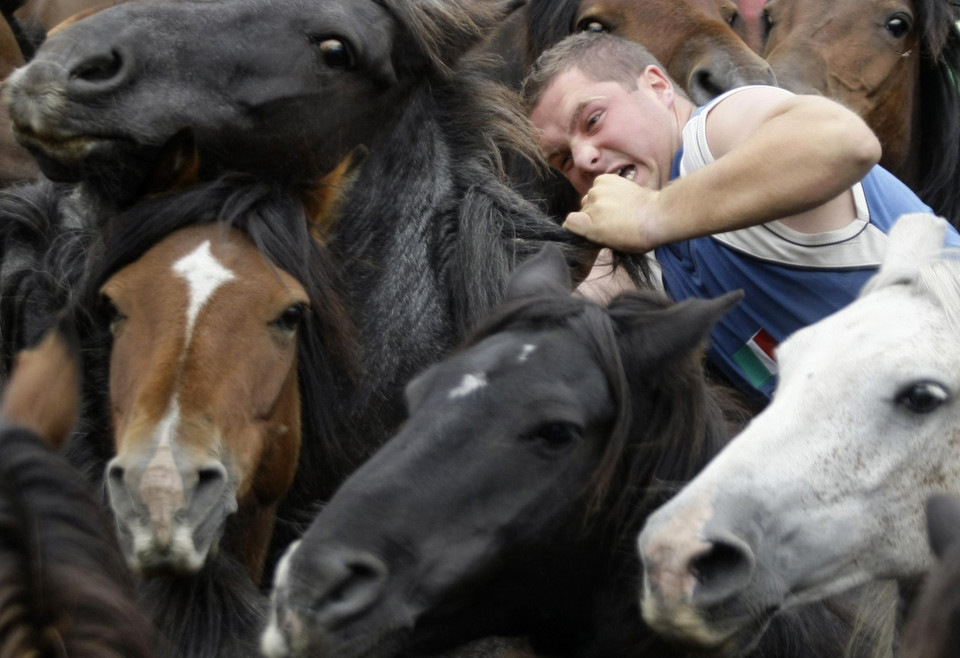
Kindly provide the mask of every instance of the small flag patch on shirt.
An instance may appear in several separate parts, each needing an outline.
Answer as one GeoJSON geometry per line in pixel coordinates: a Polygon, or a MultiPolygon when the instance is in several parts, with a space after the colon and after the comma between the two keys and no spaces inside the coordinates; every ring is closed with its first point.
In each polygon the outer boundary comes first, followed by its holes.
{"type": "Polygon", "coordinates": [[[759,329],[750,339],[747,343],[733,354],[733,359],[741,369],[749,383],[757,389],[778,373],[775,355],[775,349],[778,343],[763,329],[759,329]]]}

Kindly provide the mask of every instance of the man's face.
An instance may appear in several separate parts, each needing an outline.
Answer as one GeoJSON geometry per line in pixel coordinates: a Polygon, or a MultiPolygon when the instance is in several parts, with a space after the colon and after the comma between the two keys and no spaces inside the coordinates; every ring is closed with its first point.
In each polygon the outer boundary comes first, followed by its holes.
{"type": "Polygon", "coordinates": [[[670,85],[655,68],[649,67],[638,79],[638,88],[632,92],[615,81],[594,81],[575,68],[564,71],[548,86],[531,114],[531,120],[540,133],[540,144],[552,167],[562,172],[580,194],[586,194],[597,175],[605,173],[619,174],[649,188],[660,189],[669,179],[673,157],[680,144],[680,126],[672,110],[674,97],[670,85]]]}

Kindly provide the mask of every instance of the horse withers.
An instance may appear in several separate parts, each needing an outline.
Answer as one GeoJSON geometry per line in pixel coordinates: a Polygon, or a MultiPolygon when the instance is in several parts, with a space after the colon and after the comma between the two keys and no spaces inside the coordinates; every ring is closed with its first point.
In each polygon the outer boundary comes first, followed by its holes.
{"type": "Polygon", "coordinates": [[[960,492],[960,408],[955,402],[960,376],[960,261],[943,250],[946,222],[931,215],[904,215],[891,232],[887,258],[856,301],[821,321],[795,333],[777,349],[781,378],[770,405],[676,497],[650,516],[638,541],[644,568],[642,604],[644,618],[658,631],[709,647],[746,646],[776,613],[877,579],[914,579],[932,566],[922,514],[926,497],[936,491],[960,492]]]}

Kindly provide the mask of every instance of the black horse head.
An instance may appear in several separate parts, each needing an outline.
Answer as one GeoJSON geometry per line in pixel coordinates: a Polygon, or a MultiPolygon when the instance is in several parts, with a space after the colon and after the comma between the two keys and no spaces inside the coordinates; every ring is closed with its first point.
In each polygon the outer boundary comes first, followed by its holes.
{"type": "Polygon", "coordinates": [[[509,287],[513,296],[463,350],[425,371],[406,387],[410,416],[404,428],[348,480],[278,569],[273,623],[263,642],[270,655],[386,656],[403,647],[432,650],[488,634],[525,634],[541,639],[548,637],[565,651],[590,640],[604,620],[600,600],[611,596],[622,609],[612,614],[635,634],[641,625],[632,589],[638,572],[631,546],[645,512],[663,498],[657,482],[684,480],[715,450],[725,427],[706,393],[696,354],[708,329],[733,300],[695,302],[674,306],[656,296],[622,298],[608,310],[570,295],[564,260],[554,250],[521,266],[509,287]]]}
{"type": "Polygon", "coordinates": [[[287,182],[313,179],[332,170],[352,149],[388,127],[410,86],[429,75],[444,75],[459,56],[508,8],[505,0],[284,0],[219,0],[211,2],[129,3],[97,13],[49,37],[32,62],[15,73],[4,88],[17,139],[34,153],[47,177],[67,181],[96,178],[118,190],[136,189],[150,173],[159,152],[173,137],[187,130],[194,134],[204,167],[215,171],[240,170],[287,182]]]}

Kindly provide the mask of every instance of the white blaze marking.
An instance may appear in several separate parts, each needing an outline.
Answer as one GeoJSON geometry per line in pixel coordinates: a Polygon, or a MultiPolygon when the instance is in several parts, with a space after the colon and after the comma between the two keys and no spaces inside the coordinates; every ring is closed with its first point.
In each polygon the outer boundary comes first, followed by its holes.
{"type": "Polygon", "coordinates": [[[185,345],[189,345],[196,320],[203,307],[221,285],[236,278],[233,272],[223,266],[212,254],[210,241],[206,240],[192,252],[174,263],[173,268],[176,273],[188,282],[189,290],[189,303],[187,311],[187,325],[185,345]]]}
{"type": "Polygon", "coordinates": [[[487,381],[484,373],[468,374],[464,376],[460,384],[449,392],[448,397],[451,400],[464,397],[486,386],[488,382],[487,381]]]}
{"type": "Polygon", "coordinates": [[[524,363],[527,359],[537,348],[537,346],[533,344],[524,344],[522,348],[521,353],[518,358],[518,363],[524,363]]]}

